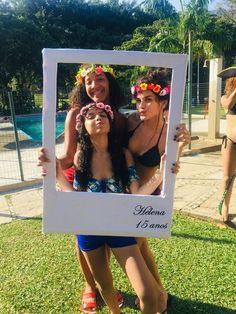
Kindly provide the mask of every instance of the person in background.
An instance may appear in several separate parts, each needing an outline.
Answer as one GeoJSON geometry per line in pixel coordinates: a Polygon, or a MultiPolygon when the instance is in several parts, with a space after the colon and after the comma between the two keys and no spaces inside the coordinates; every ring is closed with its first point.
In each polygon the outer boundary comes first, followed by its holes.
{"type": "Polygon", "coordinates": [[[226,113],[227,129],[226,134],[223,138],[221,153],[222,153],[223,169],[223,176],[221,184],[221,195],[222,197],[218,209],[220,214],[220,218],[223,222],[227,222],[229,219],[229,208],[230,200],[232,193],[233,186],[236,174],[236,66],[221,71],[218,75],[221,79],[226,79],[225,90],[225,94],[221,98],[221,103],[226,113]]]}

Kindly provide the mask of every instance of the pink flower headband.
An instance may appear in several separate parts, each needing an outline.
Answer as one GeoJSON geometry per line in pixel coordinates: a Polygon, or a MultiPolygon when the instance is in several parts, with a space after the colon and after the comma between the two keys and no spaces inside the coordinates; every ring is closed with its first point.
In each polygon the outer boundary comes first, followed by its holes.
{"type": "Polygon", "coordinates": [[[86,65],[81,66],[76,75],[76,80],[75,85],[79,86],[80,85],[84,83],[84,77],[88,74],[92,72],[92,73],[101,74],[105,72],[107,72],[115,76],[113,68],[106,64],[102,65],[98,65],[92,64],[90,66],[86,65]]]}
{"type": "Polygon", "coordinates": [[[91,103],[85,106],[81,109],[79,114],[76,117],[76,130],[79,130],[80,122],[80,118],[81,116],[85,116],[89,110],[93,107],[95,107],[99,109],[103,110],[107,112],[111,119],[112,120],[114,119],[114,115],[110,105],[100,102],[98,103],[91,103]]]}
{"type": "Polygon", "coordinates": [[[161,86],[159,84],[149,83],[151,84],[143,83],[139,84],[141,85],[136,85],[131,88],[131,91],[133,98],[136,98],[137,94],[143,91],[150,90],[156,94],[162,97],[167,95],[170,94],[171,88],[171,86],[169,85],[162,89],[161,90],[161,86]]]}

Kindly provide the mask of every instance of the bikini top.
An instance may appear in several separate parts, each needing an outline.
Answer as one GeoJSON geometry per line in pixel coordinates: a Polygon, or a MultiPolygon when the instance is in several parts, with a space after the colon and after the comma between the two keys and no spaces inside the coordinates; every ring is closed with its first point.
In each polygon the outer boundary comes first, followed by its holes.
{"type": "MultiPolygon", "coordinates": [[[[144,166],[149,167],[154,167],[160,165],[161,155],[158,147],[159,143],[164,127],[165,123],[164,122],[159,136],[156,144],[146,152],[141,155],[137,156],[136,157],[136,158],[139,162],[141,164],[144,166]]],[[[140,122],[134,129],[128,132],[128,137],[131,138],[135,131],[141,124],[143,122],[140,122]]]]}
{"type": "Polygon", "coordinates": [[[234,104],[234,106],[229,109],[227,113],[227,114],[232,115],[236,115],[236,104],[234,104]]]}
{"type": "MultiPolygon", "coordinates": [[[[88,181],[86,192],[92,192],[113,193],[125,193],[121,180],[117,181],[113,175],[111,178],[103,180],[99,180],[94,178],[90,178],[88,181]]],[[[139,179],[136,170],[134,166],[130,166],[129,168],[128,166],[128,185],[134,181],[140,180],[139,179]]],[[[80,170],[75,170],[75,172],[73,186],[75,190],[79,190],[80,186],[80,174],[81,174],[80,170]]]]}

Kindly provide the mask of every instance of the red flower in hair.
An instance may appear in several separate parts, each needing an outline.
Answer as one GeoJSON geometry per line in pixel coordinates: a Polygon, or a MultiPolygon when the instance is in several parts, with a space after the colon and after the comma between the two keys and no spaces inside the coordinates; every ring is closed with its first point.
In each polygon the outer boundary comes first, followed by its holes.
{"type": "Polygon", "coordinates": [[[148,88],[149,90],[153,90],[155,85],[153,83],[149,83],[151,84],[148,84],[148,88]]]}
{"type": "Polygon", "coordinates": [[[158,93],[159,93],[160,89],[161,91],[161,86],[157,84],[156,84],[154,88],[153,87],[153,92],[158,93]]]}
{"type": "Polygon", "coordinates": [[[98,74],[102,74],[104,72],[102,67],[101,66],[97,66],[95,70],[95,73],[98,74]]]}

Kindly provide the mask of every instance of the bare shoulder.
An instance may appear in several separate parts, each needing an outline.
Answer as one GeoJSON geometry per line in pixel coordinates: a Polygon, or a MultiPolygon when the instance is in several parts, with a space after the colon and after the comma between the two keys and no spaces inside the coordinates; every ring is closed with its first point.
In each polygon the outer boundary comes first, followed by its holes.
{"type": "Polygon", "coordinates": [[[129,130],[133,130],[140,122],[141,121],[138,112],[135,112],[131,113],[128,117],[128,128],[129,130]]]}
{"type": "Polygon", "coordinates": [[[78,115],[80,111],[79,108],[72,108],[68,111],[66,119],[70,121],[71,120],[72,120],[76,119],[77,113],[78,115]]]}

